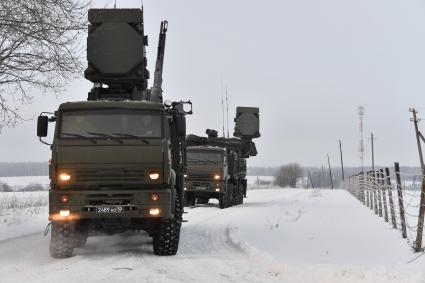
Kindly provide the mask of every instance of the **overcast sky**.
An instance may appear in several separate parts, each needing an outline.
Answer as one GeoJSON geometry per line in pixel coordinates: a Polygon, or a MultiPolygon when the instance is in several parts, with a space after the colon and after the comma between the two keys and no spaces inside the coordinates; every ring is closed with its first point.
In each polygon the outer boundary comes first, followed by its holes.
{"type": "MultiPolygon", "coordinates": [[[[339,166],[338,138],[342,140],[345,165],[360,165],[358,150],[359,138],[357,107],[362,104],[365,108],[365,165],[370,164],[369,132],[373,131],[377,139],[375,143],[376,164],[392,166],[394,161],[399,161],[401,165],[419,165],[413,125],[409,120],[408,107],[415,106],[425,119],[425,1],[400,0],[267,0],[263,1],[231,0],[202,1],[196,0],[144,0],[146,32],[149,36],[148,65],[153,75],[160,20],[169,20],[164,70],[164,98],[172,100],[189,99],[193,101],[194,115],[187,117],[188,132],[203,135],[206,128],[222,129],[221,107],[222,83],[229,90],[230,133],[233,129],[233,119],[236,106],[255,106],[260,108],[260,123],[262,137],[256,140],[258,155],[248,161],[249,166],[275,166],[290,162],[298,162],[303,165],[320,166],[326,162],[326,153],[330,154],[331,164],[339,166]]],[[[0,161],[44,161],[50,158],[49,148],[37,141],[35,119],[11,129],[4,129],[0,135],[0,161]]],[[[81,74],[81,80],[71,82],[67,91],[59,98],[35,93],[35,104],[25,107],[25,117],[32,118],[42,111],[54,111],[60,103],[67,101],[85,100],[91,85],[81,74]]],[[[117,1],[117,8],[140,7],[141,1],[117,1]]],[[[97,6],[103,6],[107,1],[97,0],[97,6]]]]}

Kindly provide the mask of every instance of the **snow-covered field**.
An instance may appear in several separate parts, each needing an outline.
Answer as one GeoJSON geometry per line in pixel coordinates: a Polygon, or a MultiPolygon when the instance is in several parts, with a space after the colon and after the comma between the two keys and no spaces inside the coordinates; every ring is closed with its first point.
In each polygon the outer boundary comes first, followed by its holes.
{"type": "MultiPolygon", "coordinates": [[[[47,223],[47,211],[28,217],[27,221],[0,225],[0,263],[0,282],[215,282],[386,282],[425,282],[425,256],[409,262],[416,257],[400,234],[344,190],[271,189],[261,190],[257,185],[256,190],[250,190],[243,205],[221,210],[217,206],[216,202],[187,209],[185,217],[189,222],[183,224],[179,254],[173,257],[158,257],[153,255],[150,238],[144,233],[128,233],[112,236],[91,237],[84,249],[76,249],[73,258],[62,260],[51,259],[48,253],[49,237],[44,237],[43,232],[47,223]]],[[[22,198],[48,198],[41,194],[22,193],[22,198]]],[[[0,192],[0,200],[7,196],[0,192]]],[[[256,183],[250,182],[250,188],[256,183]]]]}
{"type": "Polygon", "coordinates": [[[48,222],[47,220],[48,208],[47,210],[48,202],[48,191],[41,191],[39,192],[0,192],[0,241],[7,239],[38,232],[41,228],[46,226],[48,222]]]}

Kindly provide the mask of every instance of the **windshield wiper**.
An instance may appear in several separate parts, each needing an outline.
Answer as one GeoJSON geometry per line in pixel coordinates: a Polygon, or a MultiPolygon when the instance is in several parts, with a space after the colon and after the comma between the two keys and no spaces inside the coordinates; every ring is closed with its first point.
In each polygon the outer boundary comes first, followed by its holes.
{"type": "Polygon", "coordinates": [[[97,144],[97,141],[92,138],[79,134],[70,133],[66,133],[62,132],[61,135],[73,136],[76,137],[88,139],[95,144],[97,144]]]}
{"type": "Polygon", "coordinates": [[[103,133],[92,132],[88,132],[88,134],[93,135],[97,135],[99,136],[108,138],[112,140],[116,140],[118,143],[123,144],[123,141],[111,135],[103,133]]]}
{"type": "Polygon", "coordinates": [[[146,144],[150,144],[149,141],[140,136],[132,134],[126,133],[111,133],[114,135],[129,137],[142,139],[140,140],[146,144]]]}

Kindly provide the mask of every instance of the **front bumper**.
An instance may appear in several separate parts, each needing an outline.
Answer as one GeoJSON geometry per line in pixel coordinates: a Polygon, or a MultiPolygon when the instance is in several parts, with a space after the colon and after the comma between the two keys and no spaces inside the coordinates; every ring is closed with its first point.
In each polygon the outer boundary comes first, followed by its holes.
{"type": "Polygon", "coordinates": [[[220,193],[224,188],[225,186],[223,181],[219,182],[207,180],[203,181],[186,181],[185,186],[185,191],[188,192],[195,192],[214,193],[220,193]]]}
{"type": "Polygon", "coordinates": [[[174,199],[172,198],[171,189],[149,190],[144,189],[142,190],[110,190],[106,191],[94,190],[85,191],[51,190],[49,193],[49,219],[55,221],[63,220],[84,219],[119,218],[164,218],[169,219],[173,217],[173,205],[174,199]],[[60,216],[60,210],[69,210],[69,216],[60,216]],[[153,216],[150,212],[151,209],[159,209],[159,213],[153,216]],[[157,201],[152,201],[152,194],[156,194],[159,197],[157,201]],[[62,202],[63,195],[69,200],[65,203],[62,202]],[[98,212],[100,207],[103,212],[98,212]]]}

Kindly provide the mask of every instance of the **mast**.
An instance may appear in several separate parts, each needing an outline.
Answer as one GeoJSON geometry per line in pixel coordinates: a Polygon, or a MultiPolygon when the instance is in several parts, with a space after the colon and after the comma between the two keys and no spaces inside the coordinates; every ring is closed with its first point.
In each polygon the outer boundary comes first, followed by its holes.
{"type": "Polygon", "coordinates": [[[151,88],[150,97],[150,101],[157,102],[163,102],[162,91],[162,78],[164,58],[165,48],[166,34],[168,27],[168,21],[162,21],[161,24],[159,36],[157,55],[155,70],[153,87],[151,88]]]}

